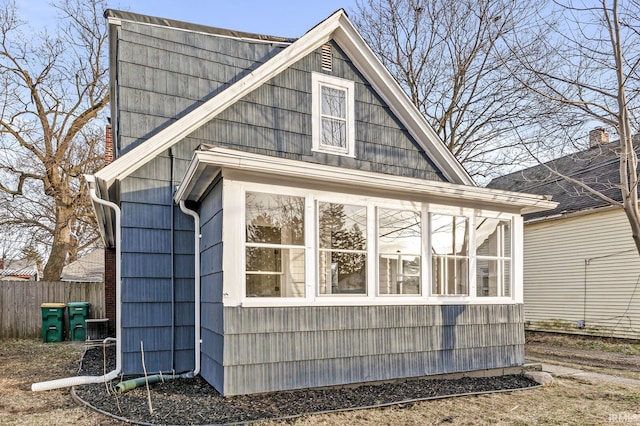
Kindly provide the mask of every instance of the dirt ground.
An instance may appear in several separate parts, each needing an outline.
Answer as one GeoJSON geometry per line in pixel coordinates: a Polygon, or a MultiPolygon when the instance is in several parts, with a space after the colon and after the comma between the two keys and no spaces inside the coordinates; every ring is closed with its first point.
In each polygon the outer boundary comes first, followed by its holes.
{"type": "MultiPolygon", "coordinates": [[[[439,424],[468,425],[488,424],[521,425],[543,424],[548,425],[583,424],[640,424],[640,387],[582,380],[578,378],[556,378],[553,386],[524,391],[454,398],[410,404],[383,409],[375,409],[329,414],[305,416],[292,422],[297,425],[435,425],[439,424]]],[[[81,343],[71,342],[43,344],[37,340],[2,340],[0,344],[0,424],[21,425],[116,425],[121,423],[73,403],[68,389],[34,393],[29,390],[32,382],[75,375],[83,348],[81,343]]],[[[578,368],[633,378],[640,378],[640,359],[640,342],[636,342],[539,334],[528,334],[527,357],[546,362],[547,360],[578,368]]]]}

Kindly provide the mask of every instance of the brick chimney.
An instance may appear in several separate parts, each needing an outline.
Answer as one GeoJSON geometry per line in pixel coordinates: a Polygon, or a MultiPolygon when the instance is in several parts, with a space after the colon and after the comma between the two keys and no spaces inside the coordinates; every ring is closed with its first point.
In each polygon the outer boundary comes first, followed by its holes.
{"type": "MultiPolygon", "coordinates": [[[[104,259],[105,263],[104,280],[105,313],[105,317],[108,318],[108,334],[115,337],[116,309],[115,284],[116,280],[116,252],[114,247],[106,247],[104,251],[104,259]]],[[[105,166],[111,163],[114,159],[113,142],[112,129],[111,124],[107,124],[105,131],[105,156],[104,160],[105,166]]]]}
{"type": "Polygon", "coordinates": [[[105,131],[105,156],[104,161],[106,166],[114,160],[113,145],[112,129],[111,124],[107,124],[105,131]]]}
{"type": "Polygon", "coordinates": [[[609,135],[603,127],[597,127],[589,132],[589,149],[594,148],[609,142],[609,135]]]}

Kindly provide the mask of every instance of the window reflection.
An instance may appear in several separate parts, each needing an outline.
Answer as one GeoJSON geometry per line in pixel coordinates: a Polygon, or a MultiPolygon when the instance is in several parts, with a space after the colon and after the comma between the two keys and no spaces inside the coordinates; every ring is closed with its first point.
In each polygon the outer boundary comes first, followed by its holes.
{"type": "Polygon", "coordinates": [[[304,297],[305,261],[304,238],[304,198],[253,192],[247,192],[245,202],[246,246],[245,251],[246,297],[304,297]]]}
{"type": "Polygon", "coordinates": [[[464,217],[438,214],[431,214],[432,240],[432,294],[437,295],[468,295],[468,260],[469,242],[468,219],[464,217]]]}
{"type": "Polygon", "coordinates": [[[334,203],[318,202],[319,253],[319,293],[323,295],[334,294],[366,294],[366,281],[367,243],[366,239],[367,225],[366,207],[334,203]]]}
{"type": "Polygon", "coordinates": [[[494,218],[476,217],[476,254],[477,258],[476,265],[476,296],[481,297],[490,297],[511,296],[511,225],[510,221],[494,218]]]}
{"type": "Polygon", "coordinates": [[[379,284],[378,289],[379,294],[420,294],[421,250],[421,229],[420,214],[416,212],[379,208],[378,215],[379,284]]]}

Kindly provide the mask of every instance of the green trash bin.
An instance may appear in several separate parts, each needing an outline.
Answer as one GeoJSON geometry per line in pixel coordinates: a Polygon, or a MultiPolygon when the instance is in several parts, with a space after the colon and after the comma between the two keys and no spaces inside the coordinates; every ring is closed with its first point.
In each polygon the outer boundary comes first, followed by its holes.
{"type": "Polygon", "coordinates": [[[41,303],[42,325],[42,332],[43,342],[62,342],[64,339],[64,317],[65,303],[41,303]]]}
{"type": "Polygon", "coordinates": [[[86,321],[90,303],[86,302],[71,302],[67,304],[69,323],[69,328],[70,340],[75,341],[86,341],[86,321]]]}

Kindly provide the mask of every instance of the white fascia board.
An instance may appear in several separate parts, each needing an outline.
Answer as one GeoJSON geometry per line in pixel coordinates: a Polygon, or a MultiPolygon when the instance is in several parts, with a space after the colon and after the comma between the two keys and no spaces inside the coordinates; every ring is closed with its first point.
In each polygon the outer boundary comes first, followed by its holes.
{"type": "Polygon", "coordinates": [[[347,169],[302,161],[286,159],[216,147],[212,147],[205,150],[196,151],[186,174],[175,195],[175,201],[188,200],[198,200],[215,177],[213,173],[208,173],[208,177],[202,178],[207,168],[213,168],[216,172],[227,169],[238,170],[249,173],[283,176],[291,179],[310,180],[325,184],[329,183],[346,185],[375,190],[391,191],[423,197],[454,200],[479,203],[498,206],[508,206],[524,213],[553,209],[557,204],[540,195],[518,193],[475,186],[425,180],[351,169],[347,169]]]}
{"type": "Polygon", "coordinates": [[[105,182],[108,187],[117,179],[123,179],[222,112],[228,107],[264,83],[329,40],[332,34],[340,24],[340,18],[344,15],[344,11],[340,10],[322,22],[271,59],[219,94],[206,102],[174,123],[157,133],[141,144],[96,173],[96,178],[105,182]]]}
{"type": "Polygon", "coordinates": [[[374,88],[377,93],[382,97],[396,116],[406,125],[409,132],[423,148],[430,158],[449,180],[455,183],[469,185],[475,185],[474,181],[456,158],[447,148],[419,110],[411,101],[406,93],[384,65],[380,61],[345,15],[341,19],[341,25],[334,35],[334,39],[352,60],[374,88]]]}

